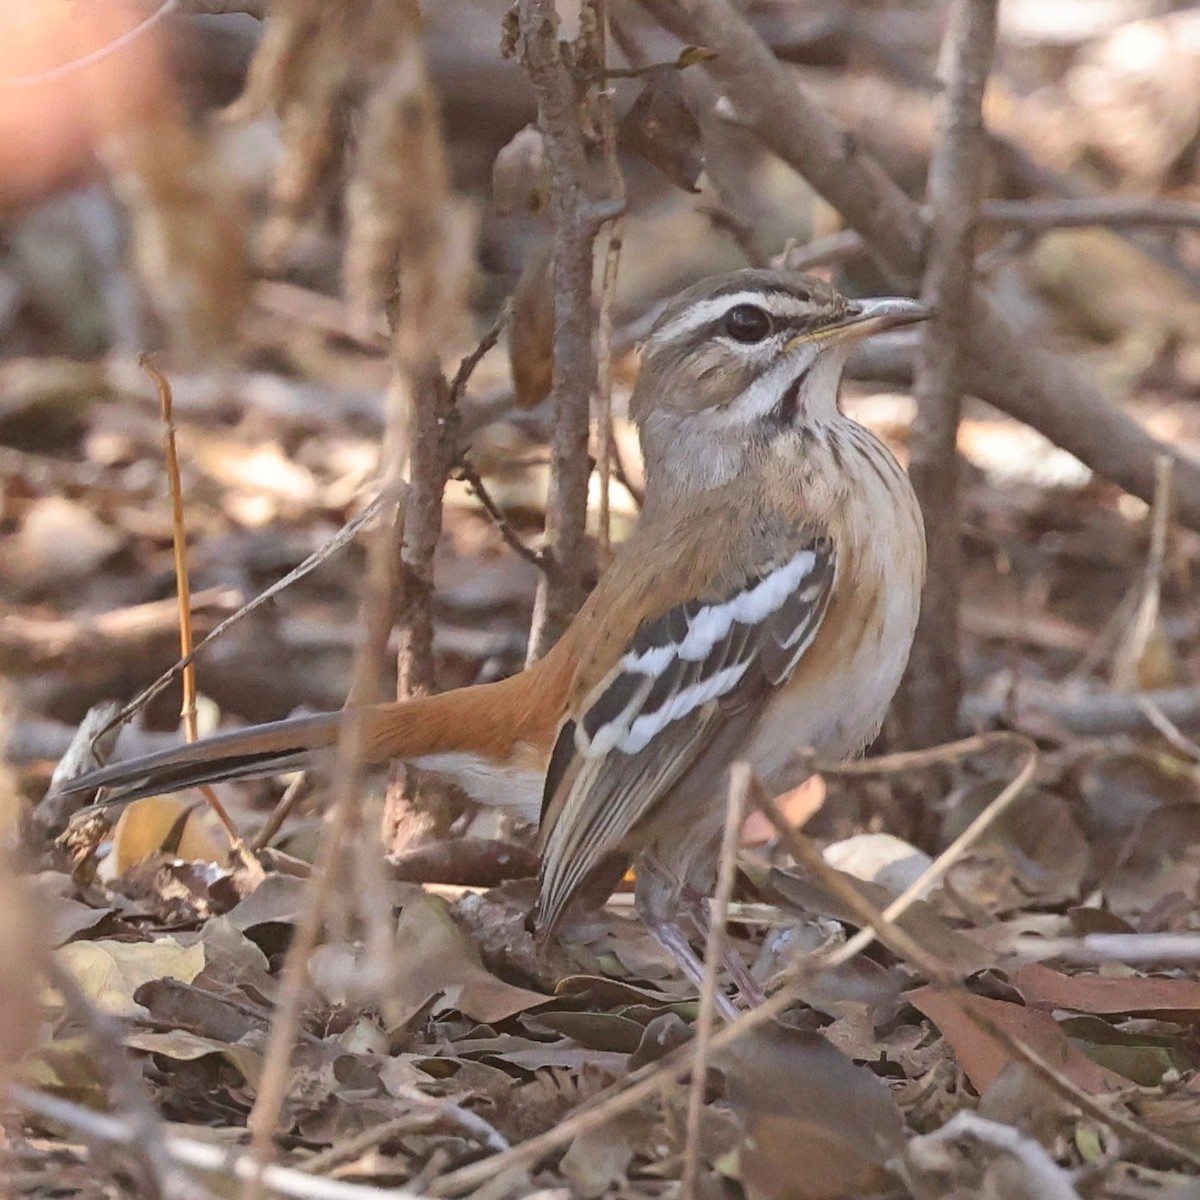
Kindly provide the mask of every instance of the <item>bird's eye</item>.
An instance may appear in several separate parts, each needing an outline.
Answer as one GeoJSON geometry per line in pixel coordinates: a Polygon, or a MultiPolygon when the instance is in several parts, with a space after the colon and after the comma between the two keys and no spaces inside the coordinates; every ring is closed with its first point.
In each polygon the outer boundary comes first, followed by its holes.
{"type": "Polygon", "coordinates": [[[741,304],[730,309],[724,319],[724,331],[736,341],[747,344],[761,342],[772,333],[772,322],[768,313],[761,308],[751,304],[741,304]]]}

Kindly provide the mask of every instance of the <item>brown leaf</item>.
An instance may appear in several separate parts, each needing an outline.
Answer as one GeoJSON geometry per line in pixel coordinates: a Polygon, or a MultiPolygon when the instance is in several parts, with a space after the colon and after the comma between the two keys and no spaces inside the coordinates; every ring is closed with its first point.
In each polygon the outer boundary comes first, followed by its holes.
{"type": "Polygon", "coordinates": [[[554,300],[551,250],[548,246],[530,256],[523,270],[512,299],[512,312],[506,333],[510,365],[518,405],[523,408],[534,408],[551,393],[553,372],[554,300]]]}
{"type": "Polygon", "coordinates": [[[547,203],[549,187],[549,174],[546,166],[544,140],[540,131],[533,126],[527,126],[521,130],[497,153],[492,170],[492,203],[495,210],[502,215],[540,211],[547,203]]]}
{"type": "Polygon", "coordinates": [[[819,1035],[778,1025],[741,1039],[719,1056],[716,1065],[724,1072],[728,1097],[745,1125],[746,1137],[740,1155],[741,1180],[757,1193],[774,1200],[824,1200],[868,1190],[880,1181],[885,1165],[903,1146],[903,1120],[885,1085],[866,1068],[858,1066],[819,1035]]]}
{"type": "Polygon", "coordinates": [[[445,904],[435,897],[419,896],[403,906],[396,932],[396,945],[401,964],[398,992],[393,996],[399,1015],[397,1024],[405,1025],[433,1000],[435,1013],[455,1009],[476,1020],[489,1024],[548,1001],[550,997],[505,983],[490,974],[483,966],[475,946],[454,922],[445,904]]]}
{"type": "Polygon", "coordinates": [[[1095,975],[1066,975],[1036,963],[1030,963],[1020,969],[1012,981],[1027,1003],[1096,1014],[1143,1014],[1178,1020],[1200,1018],[1200,981],[1154,977],[1108,978],[1095,975]]]}
{"type": "Polygon", "coordinates": [[[985,1022],[999,1029],[1014,1041],[1027,1046],[1075,1085],[1091,1095],[1118,1090],[1126,1081],[1100,1068],[1071,1044],[1053,1018],[1046,1012],[961,991],[951,991],[928,985],[907,994],[908,1000],[937,1026],[951,1046],[961,1067],[976,1090],[982,1093],[1008,1064],[1019,1060],[979,1022],[985,1022]]]}
{"type": "Polygon", "coordinates": [[[619,124],[618,131],[622,144],[648,160],[684,191],[695,193],[697,181],[704,168],[704,157],[700,126],[683,98],[676,66],[657,66],[641,73],[646,80],[643,89],[619,124]]]}

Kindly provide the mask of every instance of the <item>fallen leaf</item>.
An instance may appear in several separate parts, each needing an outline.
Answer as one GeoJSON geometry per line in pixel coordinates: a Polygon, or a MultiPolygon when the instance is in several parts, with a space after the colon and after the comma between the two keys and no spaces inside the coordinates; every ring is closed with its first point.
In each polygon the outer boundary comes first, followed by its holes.
{"type": "Polygon", "coordinates": [[[1036,963],[1029,963],[1018,971],[1013,982],[1027,1003],[1096,1014],[1146,1014],[1181,1020],[1200,1019],[1200,981],[1154,977],[1111,978],[1088,974],[1069,976],[1036,963]]]}
{"type": "Polygon", "coordinates": [[[818,1034],[779,1025],[747,1035],[719,1055],[715,1063],[725,1075],[727,1096],[744,1123],[746,1136],[739,1155],[739,1174],[743,1183],[759,1195],[774,1200],[828,1200],[869,1190],[884,1178],[885,1165],[903,1148],[903,1119],[885,1084],[866,1068],[857,1065],[818,1034]]]}
{"type": "Polygon", "coordinates": [[[453,920],[445,903],[434,897],[421,895],[403,905],[396,931],[396,948],[400,960],[398,989],[391,998],[395,1005],[396,1023],[403,1027],[433,1000],[435,1014],[455,1009],[476,1020],[489,1024],[548,1001],[550,997],[502,982],[486,970],[475,947],[453,920]]]}
{"type": "Polygon", "coordinates": [[[190,984],[205,966],[205,948],[199,943],[185,948],[171,938],[161,938],[153,942],[135,943],[107,940],[69,943],[55,952],[62,966],[73,974],[84,992],[102,1009],[118,1016],[146,1015],[146,1010],[134,1000],[134,993],[143,983],[170,977],[190,984]]]}
{"type": "Polygon", "coordinates": [[[1051,1015],[1043,1011],[958,990],[953,991],[929,985],[907,993],[907,999],[937,1026],[952,1048],[960,1066],[977,1091],[983,1092],[1009,1063],[1019,1061],[1003,1043],[986,1030],[982,1022],[997,1028],[1016,1042],[1027,1046],[1062,1075],[1088,1094],[1108,1093],[1127,1085],[1127,1081],[1099,1067],[1069,1041],[1051,1015]]]}

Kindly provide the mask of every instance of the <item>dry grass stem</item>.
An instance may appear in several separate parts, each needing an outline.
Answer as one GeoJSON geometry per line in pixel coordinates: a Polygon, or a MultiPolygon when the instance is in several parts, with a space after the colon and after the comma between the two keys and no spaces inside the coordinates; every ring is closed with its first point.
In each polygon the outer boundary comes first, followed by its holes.
{"type": "MultiPolygon", "coordinates": [[[[182,706],[181,714],[187,743],[198,739],[197,718],[197,692],[193,657],[192,602],[187,556],[187,538],[182,486],[176,443],[176,431],[170,382],[145,353],[138,358],[139,365],[155,384],[159,396],[164,432],[164,452],[170,491],[173,558],[177,592],[181,659],[187,662],[181,673],[182,706]]],[[[243,865],[249,865],[253,857],[234,822],[210,785],[202,785],[199,789],[207,805],[221,823],[230,841],[232,852],[243,865]]]]}
{"type": "MultiPolygon", "coordinates": [[[[361,764],[362,713],[358,707],[347,707],[343,712],[331,786],[331,805],[305,896],[305,904],[283,966],[277,1002],[271,1026],[256,1098],[246,1124],[251,1133],[251,1155],[259,1170],[244,1178],[243,1200],[258,1200],[263,1184],[262,1170],[272,1158],[274,1134],[287,1092],[292,1049],[300,1028],[302,1004],[307,985],[308,963],[324,926],[348,832],[354,827],[359,798],[356,791],[361,764]]],[[[394,539],[385,525],[371,541],[360,619],[360,640],[356,650],[352,693],[364,701],[377,691],[384,648],[377,644],[380,630],[386,636],[390,623],[379,620],[379,612],[389,598],[384,582],[393,576],[394,539]]]]}
{"type": "Polygon", "coordinates": [[[391,484],[381,489],[359,514],[345,524],[321,546],[296,567],[216,626],[191,652],[178,661],[117,712],[98,736],[128,721],[136,712],[164,690],[176,677],[193,663],[197,655],[236,624],[271,601],[278,595],[333,557],[348,544],[382,512],[394,505],[402,512],[407,500],[407,490],[403,485],[391,484]]]}
{"type": "Polygon", "coordinates": [[[749,764],[740,761],[731,764],[726,816],[721,845],[718,874],[709,917],[704,956],[704,976],[695,1028],[695,1041],[688,1100],[681,1194],[685,1200],[697,1200],[700,1163],[700,1141],[713,1021],[716,1014],[716,997],[719,971],[726,938],[726,916],[736,877],[739,838],[753,777],[749,764]]]}
{"type": "Polygon", "coordinates": [[[1137,586],[1137,597],[1130,622],[1123,632],[1114,655],[1112,678],[1113,685],[1118,691],[1131,692],[1138,687],[1142,663],[1158,625],[1162,578],[1166,557],[1171,508],[1172,459],[1161,455],[1156,464],[1156,486],[1151,511],[1151,534],[1149,547],[1141,581],[1137,586]]]}
{"type": "Polygon", "coordinates": [[[867,926],[873,930],[878,940],[894,953],[912,963],[932,982],[946,984],[954,982],[954,976],[903,929],[888,919],[867,899],[846,874],[831,867],[811,840],[787,822],[772,799],[756,786],[752,793],[753,803],[779,834],[784,847],[796,862],[809,870],[867,926]]]}

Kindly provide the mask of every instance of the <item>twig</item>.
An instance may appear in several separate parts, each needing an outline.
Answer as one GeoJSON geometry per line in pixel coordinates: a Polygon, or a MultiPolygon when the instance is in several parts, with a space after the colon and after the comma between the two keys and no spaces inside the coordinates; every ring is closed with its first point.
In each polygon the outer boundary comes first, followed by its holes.
{"type": "MultiPolygon", "coordinates": [[[[498,1174],[518,1166],[529,1166],[562,1145],[652,1098],[667,1082],[683,1077],[691,1068],[696,1045],[692,1041],[657,1063],[639,1070],[598,1095],[586,1106],[572,1113],[553,1128],[497,1156],[463,1167],[437,1180],[429,1189],[439,1196],[453,1196],[476,1187],[498,1174]]],[[[1018,797],[1032,779],[1037,762],[1037,749],[1026,739],[1005,735],[1011,743],[1026,749],[1028,756],[1020,771],[965,831],[883,912],[884,919],[893,923],[955,864],[965,852],[1018,797]]],[[[820,961],[809,959],[798,964],[781,990],[713,1035],[709,1052],[721,1050],[748,1033],[776,1019],[794,1002],[796,986],[817,974],[843,965],[873,943],[874,931],[865,927],[820,961]]],[[[918,760],[939,761],[932,750],[900,756],[912,764],[918,760]]],[[[969,743],[979,746],[981,738],[955,744],[960,749],[969,743]]]]}
{"type": "MultiPolygon", "coordinates": [[[[1020,245],[1028,245],[1030,237],[1057,228],[1100,227],[1114,228],[1137,227],[1200,227],[1200,204],[1194,202],[1118,196],[1043,200],[1009,200],[985,199],[979,204],[978,223],[1023,235],[1020,245]]],[[[783,253],[784,264],[791,269],[803,271],[818,266],[839,264],[865,253],[867,248],[863,238],[856,230],[848,229],[836,232],[809,244],[790,248],[783,253]]]]}
{"type": "MultiPolygon", "coordinates": [[[[864,238],[874,257],[899,288],[913,288],[921,270],[925,232],[918,208],[858,141],[839,128],[817,107],[790,69],[779,62],[743,17],[725,0],[694,0],[685,7],[670,0],[640,0],[662,24],[691,45],[720,46],[720,55],[700,68],[715,75],[740,123],[749,127],[785,161],[794,167],[864,238]]],[[[1167,452],[1174,460],[1180,519],[1200,529],[1200,464],[1154,438],[1110,402],[1069,365],[1013,330],[987,296],[977,291],[971,310],[972,358],[966,383],[970,391],[1039,431],[1100,474],[1149,502],[1153,494],[1156,457],[1167,452]]]]}
{"type": "Polygon", "coordinates": [[[1157,462],[1155,495],[1151,510],[1151,533],[1149,549],[1141,580],[1137,586],[1138,598],[1131,619],[1114,652],[1111,681],[1116,690],[1129,692],[1137,687],[1141,664],[1158,623],[1163,569],[1165,562],[1171,510],[1171,484],[1173,464],[1170,458],[1163,456],[1157,462]]]}
{"type": "MultiPolygon", "coordinates": [[[[1027,683],[1022,686],[1015,716],[1020,724],[1034,719],[1049,720],[1067,732],[1088,737],[1106,737],[1152,731],[1156,727],[1143,706],[1147,700],[1175,725],[1182,728],[1200,728],[1200,687],[1185,687],[1121,695],[1095,689],[1063,695],[1061,689],[1027,683]]],[[[989,695],[968,697],[964,702],[962,722],[965,727],[987,726],[1011,720],[1007,698],[989,695]]]]}
{"type": "Polygon", "coordinates": [[[1092,934],[1077,938],[1042,937],[1034,935],[1018,935],[1011,944],[1011,952],[1020,959],[1038,961],[1051,958],[1077,964],[1094,964],[1110,962],[1137,963],[1166,963],[1177,964],[1200,961],[1200,933],[1152,933],[1148,934],[1092,934]]]}
{"type": "Polygon", "coordinates": [[[1115,196],[1074,199],[1039,200],[988,200],[982,204],[981,219],[990,225],[1033,233],[1039,233],[1053,228],[1099,226],[1114,228],[1146,226],[1200,228],[1200,203],[1136,197],[1115,196]]]}
{"type": "Polygon", "coordinates": [[[288,785],[265,822],[252,841],[251,850],[256,854],[267,846],[290,815],[304,792],[308,774],[302,771],[288,785]]]}
{"type": "MultiPolygon", "coordinates": [[[[276,1009],[271,1026],[256,1098],[246,1124],[251,1132],[251,1153],[258,1170],[244,1177],[243,1200],[256,1200],[272,1152],[275,1129],[287,1091],[292,1050],[300,1026],[302,1001],[307,983],[308,964],[323,926],[336,878],[338,861],[354,819],[362,754],[363,714],[360,706],[349,706],[343,711],[331,783],[331,811],[323,830],[303,910],[283,966],[276,1009]]],[[[377,643],[381,631],[385,639],[391,623],[379,620],[378,611],[388,603],[386,582],[392,577],[394,539],[386,526],[378,530],[368,549],[368,567],[361,607],[359,643],[356,652],[351,691],[363,704],[377,694],[383,650],[377,643]]],[[[385,486],[384,495],[392,492],[392,486],[385,486]]]]}
{"type": "Polygon", "coordinates": [[[1140,694],[1135,697],[1138,706],[1151,724],[1172,746],[1194,762],[1200,763],[1200,744],[1185,734],[1169,718],[1148,694],[1140,694]]]}
{"type": "MultiPolygon", "coordinates": [[[[612,419],[612,311],[622,244],[623,220],[619,218],[612,224],[603,270],[597,332],[597,386],[598,392],[597,419],[599,450],[597,465],[600,488],[598,518],[600,545],[607,552],[611,547],[611,525],[610,492],[614,473],[615,443],[612,419]]],[[[608,119],[611,128],[611,112],[608,119]]]]}
{"type": "MultiPolygon", "coordinates": [[[[144,352],[138,359],[138,365],[153,380],[159,395],[164,432],[164,450],[170,490],[173,557],[177,593],[180,651],[181,659],[190,659],[193,653],[193,636],[191,623],[192,601],[187,556],[187,540],[181,476],[176,446],[176,435],[170,382],[144,352]]],[[[231,850],[243,867],[250,866],[254,859],[236,825],[210,785],[205,784],[198,788],[209,808],[221,823],[231,844],[231,850]]],[[[198,739],[197,714],[197,693],[194,664],[190,662],[181,672],[182,714],[186,742],[191,743],[198,739]]]]}
{"type": "Polygon", "coordinates": [[[511,303],[505,303],[490,326],[470,353],[462,358],[449,387],[449,401],[456,409],[464,395],[467,384],[481,361],[496,345],[511,317],[511,303]]]}
{"type": "Polygon", "coordinates": [[[529,661],[541,656],[564,628],[583,600],[584,546],[587,507],[589,404],[597,382],[593,339],[595,311],[592,295],[592,244],[600,225],[620,214],[622,203],[596,194],[580,114],[587,95],[564,60],[558,37],[558,17],[554,0],[518,0],[517,11],[523,49],[522,60],[537,98],[539,128],[543,135],[550,174],[550,208],[554,224],[554,265],[555,321],[552,396],[555,416],[550,489],[546,509],[546,540],[556,569],[543,576],[538,590],[529,646],[529,661]]]}
{"type": "Polygon", "coordinates": [[[721,843],[718,875],[709,916],[705,947],[704,976],[695,1028],[695,1045],[692,1063],[686,1123],[686,1136],[681,1191],[684,1200],[697,1200],[700,1162],[700,1138],[713,1022],[716,1011],[717,980],[726,934],[726,916],[736,877],[738,842],[753,777],[749,764],[739,761],[731,764],[725,824],[721,843]]]}
{"type": "Polygon", "coordinates": [[[945,86],[938,103],[938,127],[927,183],[928,245],[920,297],[937,315],[924,326],[919,344],[914,387],[917,408],[909,439],[909,472],[924,515],[929,563],[918,625],[897,709],[904,740],[910,747],[943,743],[956,732],[960,696],[959,623],[961,560],[957,441],[963,389],[963,362],[970,345],[969,313],[972,290],[974,230],[986,153],[981,104],[994,53],[997,0],[956,0],[951,4],[942,50],[945,86]]]}
{"type": "Polygon", "coordinates": [[[455,475],[469,485],[487,513],[506,544],[520,556],[543,572],[551,570],[554,565],[545,550],[536,550],[527,545],[519,536],[488,490],[476,468],[466,457],[461,456],[454,470],[455,475]]]}
{"type": "Polygon", "coordinates": [[[804,271],[823,266],[839,265],[864,253],[866,249],[862,238],[855,230],[841,230],[803,245],[788,246],[781,256],[781,265],[791,270],[804,271]]]}
{"type": "Polygon", "coordinates": [[[954,978],[937,959],[927,952],[901,926],[886,920],[854,884],[846,874],[831,867],[811,840],[787,822],[772,799],[759,786],[752,790],[753,803],[780,836],[784,847],[794,860],[815,875],[833,895],[840,899],[863,924],[873,930],[878,940],[895,954],[910,961],[934,983],[953,984],[954,978]]]}
{"type": "Polygon", "coordinates": [[[393,1085],[392,1092],[398,1097],[403,1097],[424,1108],[437,1120],[456,1125],[472,1138],[488,1149],[498,1152],[509,1148],[509,1141],[481,1116],[450,1100],[427,1095],[416,1088],[403,1085],[393,1085]]]}
{"type": "MultiPolygon", "coordinates": [[[[597,318],[596,341],[597,371],[597,404],[596,419],[599,447],[597,462],[599,485],[598,523],[600,547],[607,553],[611,547],[611,484],[615,442],[612,424],[612,316],[623,241],[624,217],[618,216],[611,223],[604,261],[597,318]]],[[[595,103],[596,117],[608,178],[609,194],[624,204],[625,188],[619,158],[612,89],[603,82],[597,91],[595,103]]],[[[609,13],[607,0],[594,0],[595,41],[602,76],[609,67],[609,13]]]]}
{"type": "MultiPolygon", "coordinates": [[[[43,1119],[56,1122],[89,1138],[115,1146],[135,1146],[140,1133],[125,1120],[19,1085],[10,1087],[10,1094],[21,1107],[43,1119]]],[[[272,1191],[301,1200],[421,1200],[419,1194],[403,1189],[387,1189],[311,1176],[300,1171],[271,1164],[262,1170],[262,1183],[272,1191]]],[[[203,1172],[226,1172],[243,1181],[254,1176],[258,1166],[249,1155],[220,1145],[169,1133],[158,1139],[163,1151],[174,1163],[203,1172]]]]}
{"type": "Polygon", "coordinates": [[[32,74],[0,78],[0,88],[21,88],[38,87],[57,82],[62,79],[118,53],[147,33],[164,18],[178,8],[180,0],[165,0],[156,10],[131,29],[95,50],[45,71],[32,74]]]}
{"type": "Polygon", "coordinates": [[[368,504],[360,514],[346,523],[320,547],[295,568],[216,626],[188,655],[178,661],[114,715],[97,737],[130,719],[137,711],[165,689],[211,643],[240,621],[268,603],[277,595],[306,576],[349,544],[376,516],[391,504],[403,507],[407,493],[402,486],[392,485],[381,490],[368,504]]]}

